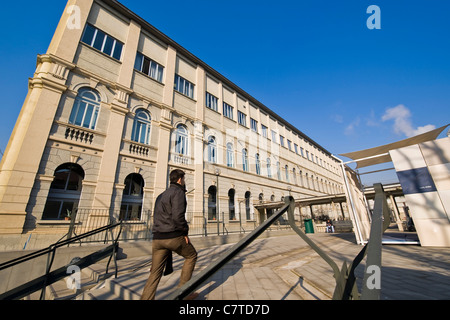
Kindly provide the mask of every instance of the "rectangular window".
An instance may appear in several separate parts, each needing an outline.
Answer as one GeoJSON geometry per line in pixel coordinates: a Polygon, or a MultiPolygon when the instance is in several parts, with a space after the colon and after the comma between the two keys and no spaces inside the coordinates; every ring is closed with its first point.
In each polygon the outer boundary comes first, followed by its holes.
{"type": "Polygon", "coordinates": [[[93,26],[89,24],[87,24],[81,41],[86,44],[112,57],[117,60],[121,59],[123,44],[119,41],[93,26]]]}
{"type": "Polygon", "coordinates": [[[294,144],[294,150],[296,154],[299,154],[298,149],[298,145],[296,144],[294,144]]]}
{"type": "Polygon", "coordinates": [[[255,119],[251,118],[250,117],[251,126],[251,130],[255,132],[258,132],[258,123],[255,119]]]}
{"type": "Polygon", "coordinates": [[[238,123],[241,125],[246,126],[246,115],[240,111],[238,111],[238,123]]]}
{"type": "Polygon", "coordinates": [[[206,107],[207,107],[215,111],[218,111],[218,98],[208,92],[206,92],[206,107]]]}
{"type": "Polygon", "coordinates": [[[265,125],[261,125],[261,132],[263,137],[266,138],[267,138],[267,129],[268,129],[265,125]]]}
{"type": "Polygon", "coordinates": [[[284,141],[284,137],[280,135],[280,145],[284,147],[285,145],[284,141]]]}
{"type": "Polygon", "coordinates": [[[185,79],[180,76],[176,74],[175,77],[175,90],[192,99],[194,98],[194,84],[185,79]]]}
{"type": "Polygon", "coordinates": [[[163,77],[164,67],[156,62],[148,58],[139,52],[138,52],[136,56],[135,65],[135,69],[162,83],[163,77]]]}
{"type": "Polygon", "coordinates": [[[233,107],[224,102],[223,105],[223,115],[228,118],[231,119],[233,119],[233,107]]]}
{"type": "Polygon", "coordinates": [[[291,152],[292,150],[291,141],[289,140],[287,140],[288,148],[291,152]]]}
{"type": "Polygon", "coordinates": [[[277,141],[276,136],[277,138],[277,135],[275,131],[273,130],[271,130],[272,137],[272,141],[276,143],[277,141]]]}

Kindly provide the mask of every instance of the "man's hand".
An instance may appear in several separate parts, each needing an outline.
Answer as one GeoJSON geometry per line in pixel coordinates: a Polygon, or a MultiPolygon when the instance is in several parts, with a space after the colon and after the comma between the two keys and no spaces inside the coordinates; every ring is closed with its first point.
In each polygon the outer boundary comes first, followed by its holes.
{"type": "Polygon", "coordinates": [[[188,236],[183,237],[185,238],[186,244],[189,244],[189,240],[190,241],[188,237],[188,236]]]}

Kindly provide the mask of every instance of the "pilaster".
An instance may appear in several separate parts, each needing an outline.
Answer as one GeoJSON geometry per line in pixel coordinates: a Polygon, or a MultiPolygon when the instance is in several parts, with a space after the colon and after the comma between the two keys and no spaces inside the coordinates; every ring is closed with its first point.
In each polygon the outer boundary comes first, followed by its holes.
{"type": "Polygon", "coordinates": [[[0,233],[21,233],[25,222],[27,204],[39,167],[40,162],[62,94],[67,89],[65,85],[69,72],[74,66],[70,63],[52,55],[43,55],[38,56],[36,72],[33,78],[29,80],[29,90],[1,162],[0,167],[0,233]]]}

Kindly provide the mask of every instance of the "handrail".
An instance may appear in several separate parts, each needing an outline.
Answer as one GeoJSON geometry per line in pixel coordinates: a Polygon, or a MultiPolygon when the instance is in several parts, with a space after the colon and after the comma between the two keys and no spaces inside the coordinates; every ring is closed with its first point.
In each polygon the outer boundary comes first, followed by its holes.
{"type": "Polygon", "coordinates": [[[191,293],[229,261],[239,253],[267,229],[280,217],[285,213],[292,204],[287,202],[281,209],[244,238],[227,251],[221,255],[210,265],[186,283],[167,298],[169,300],[181,300],[191,293]]]}
{"type": "Polygon", "coordinates": [[[97,229],[90,231],[78,236],[62,241],[61,240],[53,244],[48,247],[17,258],[8,261],[0,264],[0,271],[13,266],[27,261],[32,259],[49,253],[58,248],[80,240],[101,232],[109,230],[114,228],[123,223],[121,222],[110,225],[107,225],[97,229]]]}
{"type": "Polygon", "coordinates": [[[381,273],[382,235],[389,225],[390,219],[389,209],[383,187],[381,184],[374,184],[375,196],[374,211],[373,209],[371,228],[369,241],[367,245],[367,257],[364,277],[361,295],[361,300],[371,300],[380,299],[381,287],[381,273]],[[372,276],[379,276],[379,279],[376,279],[377,285],[369,285],[369,281],[372,276]]]}
{"type": "Polygon", "coordinates": [[[236,244],[205,269],[198,274],[168,297],[169,300],[181,300],[191,293],[254,240],[263,232],[267,229],[287,211],[289,224],[296,233],[322,258],[330,265],[333,270],[336,286],[333,295],[333,300],[366,299],[379,299],[380,295],[380,288],[372,285],[368,287],[368,280],[372,274],[368,269],[372,266],[378,266],[378,272],[381,268],[381,238],[382,234],[387,228],[389,224],[389,213],[386,199],[383,188],[381,184],[374,185],[376,191],[375,206],[373,211],[370,238],[348,268],[345,260],[340,270],[336,264],[326,253],[295,224],[294,214],[295,206],[295,199],[291,196],[285,198],[285,205],[277,212],[247,236],[236,244]],[[367,260],[362,292],[361,298],[356,285],[356,277],[354,273],[356,268],[366,255],[368,256],[367,260]]]}
{"type": "Polygon", "coordinates": [[[115,275],[117,278],[117,267],[116,254],[118,246],[118,242],[122,229],[122,221],[107,225],[74,237],[69,238],[65,240],[61,239],[48,247],[26,255],[11,260],[0,264],[0,271],[14,266],[44,255],[48,254],[46,270],[44,275],[19,286],[0,295],[0,299],[19,299],[36,291],[37,290],[42,289],[40,298],[42,301],[45,297],[45,287],[67,276],[65,272],[65,267],[60,268],[52,272],[50,272],[53,263],[57,248],[61,247],[102,232],[109,231],[119,226],[120,228],[117,236],[115,239],[112,237],[113,244],[105,249],[99,251],[89,255],[73,264],[83,268],[106,257],[108,252],[111,251],[110,257],[106,267],[106,274],[108,271],[109,265],[113,256],[114,256],[115,269],[115,275]]]}
{"type": "MultiPolygon", "coordinates": [[[[336,285],[335,296],[336,296],[341,292],[343,292],[345,283],[342,275],[338,267],[334,261],[313,241],[295,224],[293,206],[290,206],[290,209],[288,211],[288,220],[291,227],[310,247],[332,267],[334,275],[336,281],[336,285]]],[[[296,202],[291,196],[287,201],[294,203],[296,202]]]]}

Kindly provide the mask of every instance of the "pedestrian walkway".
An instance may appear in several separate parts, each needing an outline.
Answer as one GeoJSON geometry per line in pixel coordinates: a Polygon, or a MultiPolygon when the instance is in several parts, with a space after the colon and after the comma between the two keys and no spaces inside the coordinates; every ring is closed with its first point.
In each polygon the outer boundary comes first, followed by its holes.
{"type": "MultiPolygon", "coordinates": [[[[204,283],[195,291],[199,293],[197,300],[330,300],[333,294],[335,283],[331,267],[300,238],[295,234],[257,239],[204,283]]],[[[450,299],[450,248],[433,248],[414,245],[383,245],[382,261],[381,300],[420,299],[450,299]]],[[[138,300],[150,272],[151,257],[147,256],[119,261],[119,275],[117,279],[111,278],[78,296],[78,300],[138,300]]],[[[344,260],[350,263],[363,247],[356,244],[352,233],[332,234],[318,233],[307,235],[314,241],[341,267],[344,260]]],[[[175,290],[179,279],[183,259],[174,256],[174,272],[170,275],[163,277],[158,288],[156,300],[166,299],[175,290]]],[[[199,258],[194,275],[202,270],[234,244],[226,244],[198,250],[199,258]]],[[[360,289],[364,271],[364,260],[356,270],[357,284],[360,289]]],[[[196,238],[191,238],[195,247],[196,238]]]]}

